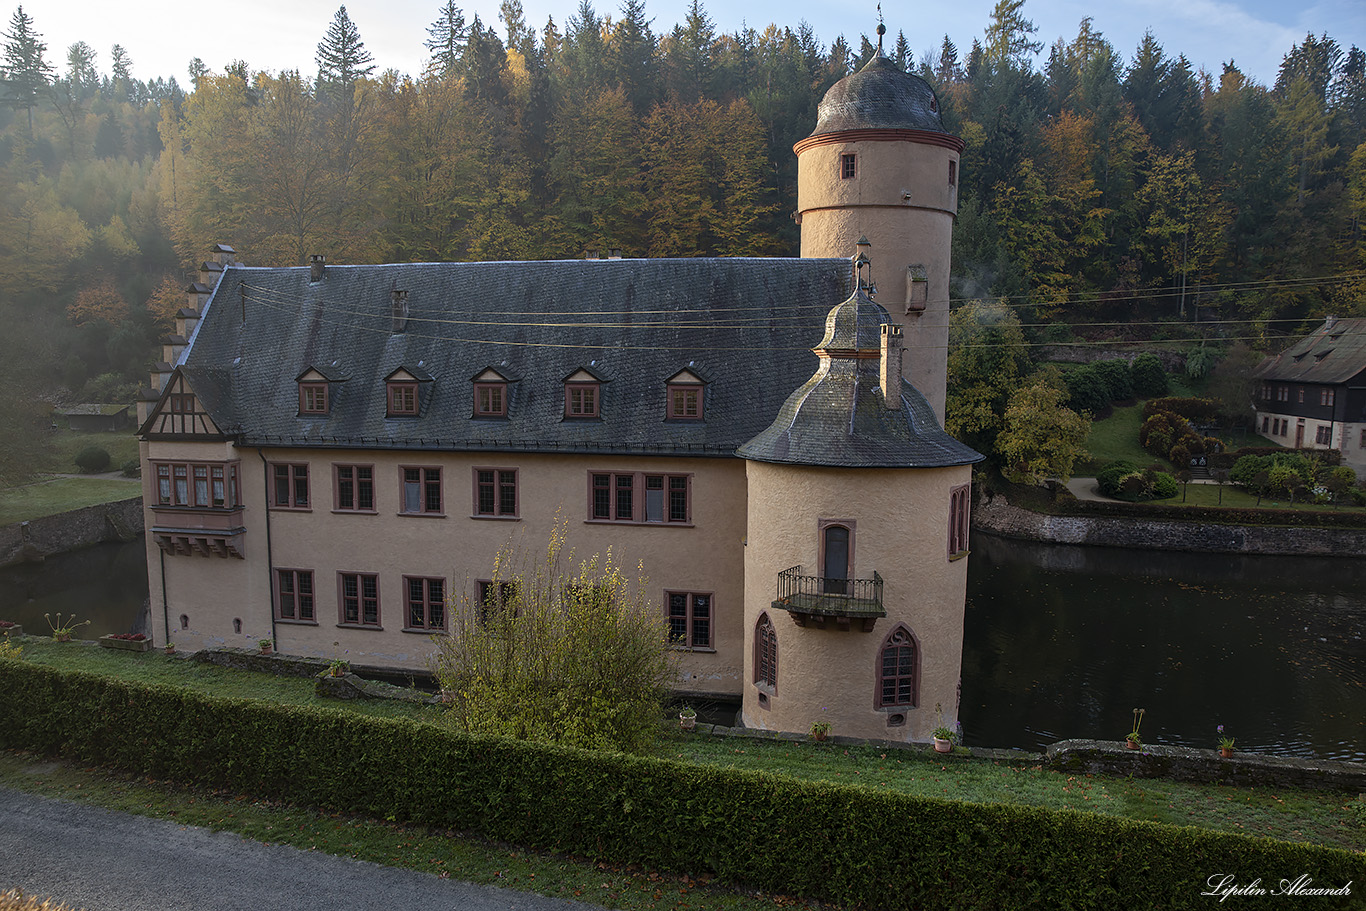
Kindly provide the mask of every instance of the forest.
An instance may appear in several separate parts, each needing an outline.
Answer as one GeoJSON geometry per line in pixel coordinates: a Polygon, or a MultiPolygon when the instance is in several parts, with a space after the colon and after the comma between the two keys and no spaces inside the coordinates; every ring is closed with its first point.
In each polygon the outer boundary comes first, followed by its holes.
{"type": "MultiPolygon", "coordinates": [[[[528,24],[518,0],[503,0],[498,23],[483,22],[449,0],[433,9],[423,73],[379,72],[345,6],[319,25],[316,57],[296,70],[266,73],[239,59],[218,73],[191,59],[188,83],[139,76],[124,48],[47,48],[39,21],[18,7],[0,37],[0,423],[13,428],[46,426],[49,401],[131,401],[196,268],[216,242],[231,244],[249,265],[301,264],[317,252],[333,263],[572,258],[615,249],[630,257],[796,255],[794,143],[810,133],[823,92],[878,51],[869,37],[822,39],[805,23],[720,34],[699,0],[674,27],[656,27],[641,0],[604,12],[584,0],[560,23],[528,24]]],[[[1000,0],[972,46],[912,49],[901,32],[884,53],[935,87],[947,129],[965,140],[953,258],[953,305],[988,299],[1010,307],[1030,343],[1080,338],[1096,341],[1247,340],[1258,350],[1326,315],[1366,315],[1366,52],[1311,33],[1287,50],[1274,85],[1260,85],[1229,64],[1216,74],[1166,52],[1151,31],[1135,49],[1117,49],[1085,19],[1074,36],[1054,41],[1040,70],[1031,61],[1042,45],[1021,0],[1000,0]]],[[[0,483],[22,441],[20,432],[0,447],[0,483]]]]}

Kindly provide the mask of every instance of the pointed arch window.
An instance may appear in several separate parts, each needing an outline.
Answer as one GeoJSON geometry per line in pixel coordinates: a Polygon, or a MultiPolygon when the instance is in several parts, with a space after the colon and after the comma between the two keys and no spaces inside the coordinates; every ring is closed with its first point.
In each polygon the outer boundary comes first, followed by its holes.
{"type": "Polygon", "coordinates": [[[754,643],[755,654],[754,659],[754,680],[757,685],[766,689],[771,693],[776,692],[776,683],[778,660],[776,633],[773,623],[765,611],[760,616],[756,624],[754,643]]]}
{"type": "Polygon", "coordinates": [[[897,626],[884,641],[878,659],[877,706],[882,707],[913,707],[917,704],[918,648],[915,639],[905,626],[897,626]]]}

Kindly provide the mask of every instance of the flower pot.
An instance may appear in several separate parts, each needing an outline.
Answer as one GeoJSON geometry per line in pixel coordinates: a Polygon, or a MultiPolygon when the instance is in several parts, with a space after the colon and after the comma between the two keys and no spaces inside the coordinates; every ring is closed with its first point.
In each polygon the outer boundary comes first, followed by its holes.
{"type": "Polygon", "coordinates": [[[1126,740],[1126,747],[1131,750],[1137,750],[1141,748],[1141,742],[1131,738],[1126,740]]]}
{"type": "Polygon", "coordinates": [[[1219,750],[1220,756],[1227,759],[1232,757],[1234,750],[1230,747],[1221,747],[1219,750]]]}
{"type": "Polygon", "coordinates": [[[169,656],[176,654],[176,646],[173,644],[167,644],[165,647],[165,654],[169,656]]]}
{"type": "Polygon", "coordinates": [[[812,732],[813,739],[819,742],[825,741],[828,735],[828,732],[822,732],[812,732]]]}
{"type": "Polygon", "coordinates": [[[70,642],[72,638],[71,633],[54,633],[53,639],[58,642],[70,642]]]}
{"type": "Polygon", "coordinates": [[[935,737],[933,739],[935,751],[939,753],[951,753],[953,748],[953,741],[945,738],[935,737]]]}
{"type": "Polygon", "coordinates": [[[696,715],[687,715],[679,714],[679,720],[680,728],[685,731],[694,731],[696,726],[696,715]]]}
{"type": "Polygon", "coordinates": [[[8,626],[0,626],[0,637],[9,636],[15,638],[23,637],[23,627],[19,624],[13,624],[8,626]]]}

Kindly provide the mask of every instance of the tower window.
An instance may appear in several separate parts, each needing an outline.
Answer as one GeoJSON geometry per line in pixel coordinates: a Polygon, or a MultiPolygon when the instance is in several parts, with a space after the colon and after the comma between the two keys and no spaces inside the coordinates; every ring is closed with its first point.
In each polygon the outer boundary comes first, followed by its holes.
{"type": "Polygon", "coordinates": [[[950,160],[949,164],[948,177],[948,184],[951,186],[956,186],[957,178],[957,161],[950,160]]]}
{"type": "Polygon", "coordinates": [[[845,153],[840,156],[841,179],[853,179],[856,175],[856,155],[852,153],[845,153]]]}

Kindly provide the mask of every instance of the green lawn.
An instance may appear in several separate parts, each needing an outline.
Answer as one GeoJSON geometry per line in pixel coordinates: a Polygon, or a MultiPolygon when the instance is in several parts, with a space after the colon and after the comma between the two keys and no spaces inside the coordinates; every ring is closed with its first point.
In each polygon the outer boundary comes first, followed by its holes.
{"type": "Polygon", "coordinates": [[[1090,455],[1090,459],[1075,466],[1073,474],[1077,476],[1093,476],[1100,467],[1109,462],[1121,459],[1127,460],[1138,466],[1145,466],[1157,461],[1166,466],[1166,461],[1156,459],[1141,448],[1138,441],[1139,430],[1142,423],[1142,403],[1126,407],[1115,407],[1110,417],[1100,421],[1094,421],[1084,445],[1090,455]]]}
{"type": "Polygon", "coordinates": [[[141,482],[137,479],[57,478],[20,487],[0,490],[0,526],[98,504],[141,496],[141,482]]]}
{"type": "MultiPolygon", "coordinates": [[[[976,760],[963,755],[944,757],[931,753],[685,734],[671,726],[657,747],[660,757],[703,765],[761,770],[807,779],[825,780],[911,794],[983,803],[1011,803],[1094,812],[1174,825],[1185,825],[1362,850],[1366,849],[1366,819],[1352,806],[1356,796],[1332,792],[1271,791],[1159,781],[1114,779],[1051,772],[1031,764],[976,760]]],[[[221,695],[318,706],[331,711],[356,711],[388,717],[402,716],[437,724],[445,723],[443,708],[395,702],[343,702],[317,698],[311,678],[292,678],[221,668],[155,652],[133,653],[30,636],[23,641],[25,661],[123,679],[180,686],[221,695]]]]}
{"type": "Polygon", "coordinates": [[[75,455],[88,446],[94,445],[103,448],[110,453],[109,471],[119,471],[125,462],[139,458],[138,439],[132,432],[76,432],[68,430],[58,430],[49,438],[48,455],[36,470],[48,473],[79,473],[80,469],[74,461],[75,455]]]}

